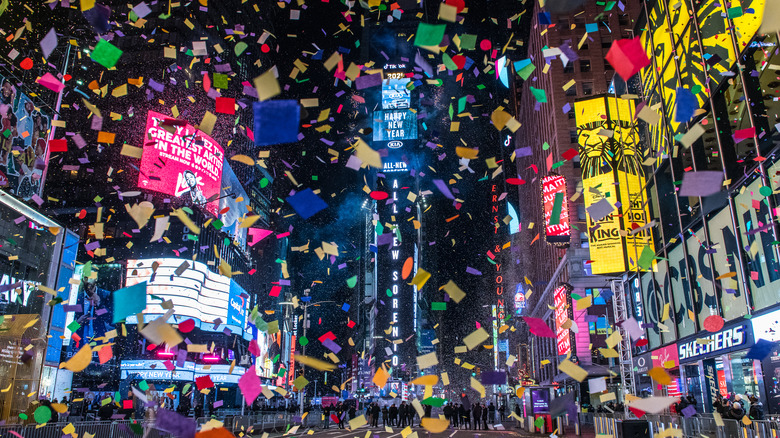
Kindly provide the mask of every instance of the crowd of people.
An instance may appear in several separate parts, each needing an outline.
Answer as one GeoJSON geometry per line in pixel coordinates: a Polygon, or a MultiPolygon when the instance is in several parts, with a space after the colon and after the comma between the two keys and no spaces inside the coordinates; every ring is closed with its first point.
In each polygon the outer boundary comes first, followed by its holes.
{"type": "MultiPolygon", "coordinates": [[[[492,402],[488,404],[483,402],[471,405],[448,403],[443,406],[443,414],[453,427],[465,429],[488,430],[488,424],[496,423],[496,413],[500,413],[500,422],[504,421],[506,417],[506,406],[502,404],[498,410],[492,402]]],[[[369,427],[414,427],[420,425],[421,419],[417,410],[412,404],[406,401],[380,406],[379,402],[371,402],[365,408],[364,414],[369,427]]],[[[339,402],[338,404],[322,406],[323,428],[330,428],[331,423],[343,429],[347,423],[359,414],[354,403],[339,402]]],[[[433,417],[431,405],[422,405],[423,417],[433,417]]]]}
{"type": "Polygon", "coordinates": [[[713,407],[723,418],[741,421],[747,414],[751,420],[764,420],[764,411],[763,404],[755,395],[747,395],[747,411],[745,400],[739,395],[732,393],[726,398],[719,394],[713,403],[713,407]]]}

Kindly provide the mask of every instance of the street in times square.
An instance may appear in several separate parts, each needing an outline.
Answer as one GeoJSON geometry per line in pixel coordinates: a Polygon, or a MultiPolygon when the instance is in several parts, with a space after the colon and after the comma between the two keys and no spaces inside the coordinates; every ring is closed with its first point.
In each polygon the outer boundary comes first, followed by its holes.
{"type": "Polygon", "coordinates": [[[502,438],[582,436],[592,438],[774,438],[780,436],[780,2],[776,0],[436,0],[0,0],[0,437],[33,438],[502,438]]]}

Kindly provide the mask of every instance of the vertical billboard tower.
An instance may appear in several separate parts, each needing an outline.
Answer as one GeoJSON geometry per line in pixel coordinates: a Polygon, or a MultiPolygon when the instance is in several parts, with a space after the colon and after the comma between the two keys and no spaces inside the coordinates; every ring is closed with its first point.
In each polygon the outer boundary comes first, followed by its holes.
{"type": "Polygon", "coordinates": [[[388,199],[377,202],[376,228],[378,245],[377,262],[377,292],[379,301],[376,327],[378,340],[376,352],[377,365],[393,368],[392,379],[407,378],[414,374],[416,351],[417,317],[417,288],[409,283],[417,270],[419,249],[416,229],[410,218],[419,219],[418,208],[415,201],[418,184],[409,164],[417,139],[417,118],[412,106],[410,90],[412,86],[407,74],[407,65],[402,63],[389,63],[384,65],[384,76],[380,99],[382,108],[373,112],[373,149],[387,151],[382,172],[377,174],[377,179],[388,193],[388,199]]]}
{"type": "Polygon", "coordinates": [[[639,135],[633,122],[636,116],[634,100],[605,96],[576,101],[574,106],[583,180],[583,193],[586,210],[592,274],[610,274],[624,272],[630,269],[638,269],[638,259],[647,245],[654,254],[652,235],[649,229],[643,227],[648,223],[649,211],[642,192],[646,183],[639,135]]]}

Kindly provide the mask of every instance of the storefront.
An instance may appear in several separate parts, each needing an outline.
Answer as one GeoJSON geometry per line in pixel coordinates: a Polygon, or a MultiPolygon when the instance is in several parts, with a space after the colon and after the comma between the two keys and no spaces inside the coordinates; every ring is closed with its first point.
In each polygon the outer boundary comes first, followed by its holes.
{"type": "Polygon", "coordinates": [[[725,397],[733,394],[745,399],[747,395],[758,395],[763,402],[767,400],[763,382],[762,363],[744,357],[754,343],[753,326],[750,320],[741,319],[737,322],[727,324],[720,330],[713,333],[707,332],[687,337],[676,343],[651,351],[652,367],[664,367],[673,378],[672,384],[665,386],[654,384],[655,395],[665,395],[674,397],[693,396],[696,401],[696,411],[709,413],[713,411],[712,403],[719,394],[725,397]]]}
{"type": "MultiPolygon", "coordinates": [[[[765,413],[774,414],[780,413],[780,356],[775,348],[770,355],[761,362],[764,379],[764,389],[766,397],[762,400],[765,407],[765,413]]],[[[761,315],[753,317],[751,321],[754,337],[757,342],[760,338],[768,341],[777,343],[780,339],[780,308],[761,315]]]]}

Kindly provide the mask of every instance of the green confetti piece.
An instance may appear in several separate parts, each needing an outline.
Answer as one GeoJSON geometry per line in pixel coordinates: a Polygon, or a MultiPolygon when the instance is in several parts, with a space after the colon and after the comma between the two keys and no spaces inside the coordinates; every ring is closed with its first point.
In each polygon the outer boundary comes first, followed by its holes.
{"type": "Polygon", "coordinates": [[[91,54],[91,59],[106,68],[110,68],[114,67],[123,53],[121,49],[118,48],[106,40],[100,39],[91,54]]]}
{"type": "Polygon", "coordinates": [[[226,89],[228,88],[228,76],[225,74],[218,73],[214,73],[213,78],[213,85],[215,88],[226,89]]]}
{"type": "Polygon", "coordinates": [[[447,399],[432,397],[431,397],[424,399],[420,404],[433,406],[435,407],[439,407],[443,406],[447,399]]]}
{"type": "Polygon", "coordinates": [[[431,305],[431,310],[436,311],[443,311],[447,309],[447,305],[446,302],[432,302],[431,305]]]}
{"type": "Polygon", "coordinates": [[[52,415],[52,411],[49,407],[45,406],[40,406],[34,411],[33,416],[35,420],[38,424],[42,424],[47,422],[51,419],[52,415]]]}
{"type": "Polygon", "coordinates": [[[547,151],[550,147],[549,143],[548,142],[544,142],[542,146],[543,150],[547,151]]]}
{"type": "Polygon", "coordinates": [[[66,327],[72,332],[76,332],[81,326],[77,321],[73,321],[66,327]]]}
{"type": "Polygon", "coordinates": [[[352,276],[346,280],[346,282],[349,288],[353,288],[356,286],[357,282],[357,276],[352,276]]]}
{"type": "Polygon", "coordinates": [[[655,257],[655,252],[651,246],[645,245],[640,256],[638,260],[638,264],[642,269],[647,270],[651,268],[653,261],[655,257]]]}
{"type": "Polygon", "coordinates": [[[759,193],[764,196],[766,197],[771,195],[772,194],[772,190],[770,187],[766,186],[762,186],[759,190],[759,193]]]}
{"type": "Polygon", "coordinates": [[[24,420],[27,420],[29,417],[24,413],[20,413],[19,415],[19,419],[20,418],[24,420]]]}
{"type": "Polygon", "coordinates": [[[415,35],[414,44],[415,46],[422,47],[438,46],[441,42],[444,36],[446,29],[446,24],[428,24],[420,21],[415,35]]]}
{"type": "Polygon", "coordinates": [[[149,386],[146,380],[142,380],[144,381],[139,382],[139,389],[141,389],[143,391],[147,391],[149,388],[149,386]]]}
{"type": "Polygon", "coordinates": [[[448,70],[453,70],[453,71],[458,69],[458,67],[455,63],[447,53],[442,53],[442,61],[445,66],[448,70]]]}
{"type": "Polygon", "coordinates": [[[268,179],[264,177],[259,182],[259,183],[260,188],[264,188],[269,185],[269,181],[268,179]]]}
{"type": "Polygon", "coordinates": [[[236,56],[240,56],[247,48],[248,46],[245,42],[241,41],[239,42],[238,42],[234,48],[234,52],[236,56]]]}
{"type": "Polygon", "coordinates": [[[459,98],[458,103],[458,113],[462,113],[465,109],[467,101],[467,97],[466,96],[462,96],[464,97],[459,98]]]}
{"type": "Polygon", "coordinates": [[[460,50],[473,50],[476,48],[477,34],[464,34],[460,36],[460,50]]]}
{"type": "Polygon", "coordinates": [[[553,208],[551,212],[549,224],[552,225],[560,225],[560,219],[562,207],[563,197],[563,193],[559,192],[555,194],[555,195],[553,208]]]}
{"type": "Polygon", "coordinates": [[[309,341],[308,340],[305,336],[301,336],[299,339],[299,344],[302,346],[304,346],[308,345],[309,341]]]}

